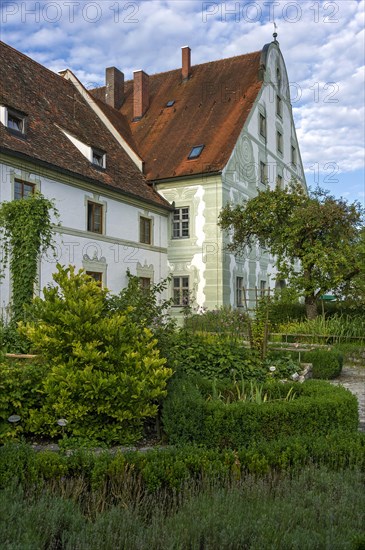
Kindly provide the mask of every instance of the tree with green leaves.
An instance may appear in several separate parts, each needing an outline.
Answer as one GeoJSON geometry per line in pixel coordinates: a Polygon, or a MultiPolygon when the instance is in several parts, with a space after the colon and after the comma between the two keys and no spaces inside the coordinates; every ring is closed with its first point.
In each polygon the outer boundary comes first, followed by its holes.
{"type": "Polygon", "coordinates": [[[109,291],[81,270],[77,272],[73,266],[67,268],[57,265],[57,272],[52,276],[57,286],[49,286],[43,289],[44,298],[34,298],[31,312],[33,319],[20,324],[20,329],[32,342],[33,350],[41,354],[50,367],[42,386],[43,397],[41,409],[30,411],[28,430],[43,435],[55,436],[59,432],[58,419],[66,419],[65,433],[72,436],[111,443],[126,443],[135,441],[140,437],[144,419],[156,416],[159,399],[166,394],[166,383],[172,372],[166,365],[166,359],[160,357],[156,339],[148,328],[135,322],[132,307],[127,307],[122,311],[111,311],[108,304],[109,291]]]}
{"type": "Polygon", "coordinates": [[[355,252],[357,259],[357,263],[359,267],[359,271],[352,279],[344,281],[340,286],[338,294],[341,298],[345,300],[348,306],[356,309],[365,308],[365,226],[360,231],[359,238],[355,245],[355,252]]]}
{"type": "Polygon", "coordinates": [[[363,210],[358,202],[350,204],[343,198],[337,199],[320,188],[308,195],[301,185],[292,181],[285,189],[266,189],[242,204],[225,206],[220,213],[219,224],[222,229],[230,231],[231,238],[227,248],[238,255],[243,255],[246,246],[251,249],[258,244],[274,256],[279,278],[284,278],[304,296],[307,318],[315,318],[317,314],[317,301],[320,296],[330,291],[336,291],[346,282],[354,278],[360,271],[359,259],[355,246],[358,241],[363,218],[363,210]]]}

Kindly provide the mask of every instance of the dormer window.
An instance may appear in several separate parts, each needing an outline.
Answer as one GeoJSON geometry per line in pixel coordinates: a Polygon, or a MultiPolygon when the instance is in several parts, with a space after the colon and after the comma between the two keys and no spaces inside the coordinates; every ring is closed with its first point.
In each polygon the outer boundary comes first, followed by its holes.
{"type": "Polygon", "coordinates": [[[198,146],[194,146],[191,150],[188,156],[189,161],[190,160],[195,159],[199,157],[201,153],[204,148],[204,145],[200,145],[198,146]]]}
{"type": "Polygon", "coordinates": [[[92,149],[92,162],[96,167],[104,169],[106,164],[106,154],[98,150],[94,149],[92,149]]]}
{"type": "Polygon", "coordinates": [[[26,128],[26,115],[15,110],[9,108],[7,111],[7,122],[6,127],[12,132],[19,134],[25,134],[26,128]]]}

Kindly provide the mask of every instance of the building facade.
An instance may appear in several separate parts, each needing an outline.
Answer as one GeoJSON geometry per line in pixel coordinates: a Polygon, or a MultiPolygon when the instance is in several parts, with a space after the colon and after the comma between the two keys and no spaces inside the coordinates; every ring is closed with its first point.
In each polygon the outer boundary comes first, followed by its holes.
{"type": "MultiPolygon", "coordinates": [[[[225,250],[229,236],[223,233],[217,224],[220,211],[228,202],[237,203],[252,197],[267,186],[285,186],[292,178],[306,186],[290,101],[289,82],[284,60],[275,36],[261,51],[193,66],[190,48],[182,47],[182,68],[149,76],[145,71],[135,71],[133,81],[124,82],[124,73],[113,67],[106,69],[106,85],[88,92],[69,70],[58,76],[4,45],[4,57],[15,56],[21,65],[35,64],[44,77],[55,79],[68,98],[64,103],[51,95],[48,102],[58,105],[59,110],[52,126],[67,150],[68,165],[60,161],[55,151],[34,154],[8,139],[1,146],[2,161],[1,200],[12,200],[18,181],[31,183],[48,197],[55,199],[61,218],[61,226],[57,231],[57,249],[62,263],[72,263],[99,277],[115,293],[126,284],[126,268],[146,281],[157,281],[172,273],[170,293],[174,300],[176,315],[188,303],[194,307],[212,309],[224,305],[243,307],[243,289],[256,287],[262,290],[278,284],[273,258],[258,248],[237,258],[225,250]],[[72,155],[77,159],[76,170],[72,155]]],[[[12,132],[6,124],[4,110],[21,112],[25,107],[13,101],[11,93],[0,100],[3,110],[1,131],[7,136],[12,132]]],[[[40,286],[49,282],[54,265],[49,261],[43,261],[40,270],[40,286]]],[[[10,292],[5,279],[0,300],[5,304],[10,292]]]]}

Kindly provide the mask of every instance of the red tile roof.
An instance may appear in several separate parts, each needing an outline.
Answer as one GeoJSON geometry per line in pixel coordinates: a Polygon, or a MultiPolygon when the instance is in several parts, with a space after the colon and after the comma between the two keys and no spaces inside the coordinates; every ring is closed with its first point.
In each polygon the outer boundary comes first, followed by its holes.
{"type": "MultiPolygon", "coordinates": [[[[149,203],[168,208],[168,203],[146,183],[145,178],[87,102],[75,88],[71,82],[56,74],[4,43],[0,41],[0,64],[2,69],[0,93],[0,104],[27,113],[27,130],[25,138],[17,137],[10,132],[0,123],[0,150],[38,161],[43,162],[81,177],[149,203]],[[106,170],[96,169],[64,134],[60,128],[64,129],[86,145],[100,149],[106,153],[106,170]]],[[[124,119],[111,108],[104,105],[101,107],[128,143],[133,148],[134,139],[124,119]]]]}
{"type": "MultiPolygon", "coordinates": [[[[261,51],[193,66],[191,79],[183,83],[180,69],[153,75],[149,77],[150,97],[149,109],[139,122],[133,122],[133,81],[125,82],[125,101],[119,111],[129,123],[130,129],[139,154],[145,162],[145,175],[149,181],[221,171],[227,163],[250,111],[263,84],[259,75],[261,51]],[[197,160],[191,160],[187,158],[192,147],[203,144],[205,147],[197,160]],[[176,101],[172,107],[166,109],[166,103],[171,100],[176,101]]],[[[101,100],[105,92],[105,87],[90,92],[101,100]]]]}

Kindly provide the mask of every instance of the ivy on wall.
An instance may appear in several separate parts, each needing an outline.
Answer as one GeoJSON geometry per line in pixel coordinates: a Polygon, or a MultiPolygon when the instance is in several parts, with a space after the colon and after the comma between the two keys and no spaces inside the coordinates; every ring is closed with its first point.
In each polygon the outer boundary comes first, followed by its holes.
{"type": "Polygon", "coordinates": [[[2,252],[2,265],[0,269],[0,275],[4,277],[4,268],[9,264],[12,280],[12,321],[16,322],[22,318],[24,306],[32,301],[37,274],[38,263],[41,256],[49,248],[53,249],[53,231],[52,214],[57,220],[59,215],[52,200],[47,199],[40,193],[35,193],[23,199],[5,202],[0,205],[0,237],[2,252]]]}

